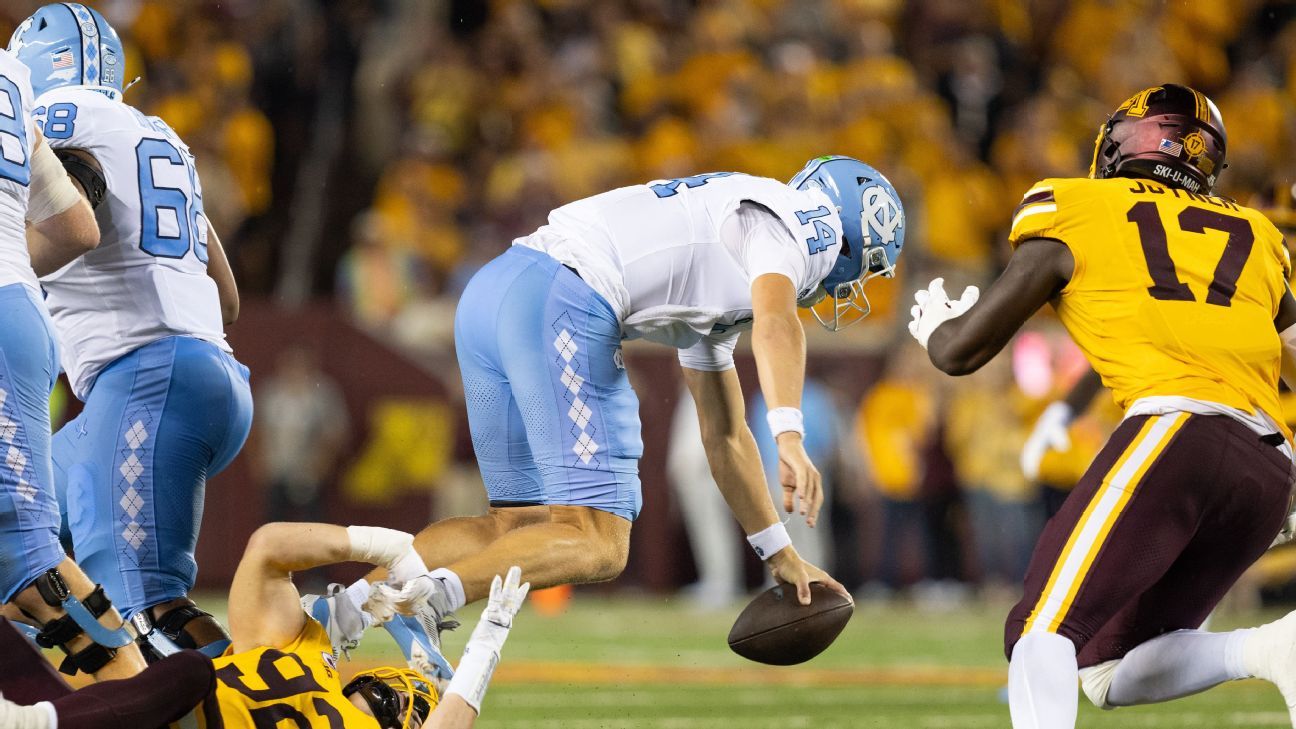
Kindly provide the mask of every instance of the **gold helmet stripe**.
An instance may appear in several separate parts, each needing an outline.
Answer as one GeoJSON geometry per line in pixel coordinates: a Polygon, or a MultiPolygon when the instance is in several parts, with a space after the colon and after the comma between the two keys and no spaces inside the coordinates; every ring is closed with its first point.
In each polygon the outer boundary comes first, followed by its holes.
{"type": "Polygon", "coordinates": [[[1209,123],[1211,118],[1210,113],[1209,103],[1205,95],[1195,89],[1191,89],[1195,98],[1195,109],[1198,120],[1204,123],[1209,123]]]}

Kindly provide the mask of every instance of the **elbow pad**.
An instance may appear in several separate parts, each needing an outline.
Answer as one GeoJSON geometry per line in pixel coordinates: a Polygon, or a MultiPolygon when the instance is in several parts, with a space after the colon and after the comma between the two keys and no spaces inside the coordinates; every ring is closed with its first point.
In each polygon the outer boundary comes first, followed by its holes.
{"type": "Polygon", "coordinates": [[[58,158],[48,145],[42,144],[36,150],[31,159],[31,181],[27,220],[33,223],[40,223],[73,207],[82,197],[65,172],[58,158]]]}
{"type": "Polygon", "coordinates": [[[88,201],[92,209],[96,209],[106,197],[107,188],[105,178],[99,170],[69,150],[63,149],[56,149],[55,154],[61,162],[66,173],[80,183],[85,192],[88,201]]]}

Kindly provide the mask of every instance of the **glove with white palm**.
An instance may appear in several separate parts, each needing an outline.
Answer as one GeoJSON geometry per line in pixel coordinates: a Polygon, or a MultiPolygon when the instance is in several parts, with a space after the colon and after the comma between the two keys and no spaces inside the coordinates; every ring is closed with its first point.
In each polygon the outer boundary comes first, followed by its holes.
{"type": "Polygon", "coordinates": [[[911,309],[912,319],[908,327],[912,336],[926,349],[931,335],[940,325],[967,312],[979,300],[979,289],[975,286],[967,286],[959,299],[951,300],[945,292],[943,278],[937,278],[932,280],[927,289],[919,290],[915,295],[915,304],[911,309]]]}

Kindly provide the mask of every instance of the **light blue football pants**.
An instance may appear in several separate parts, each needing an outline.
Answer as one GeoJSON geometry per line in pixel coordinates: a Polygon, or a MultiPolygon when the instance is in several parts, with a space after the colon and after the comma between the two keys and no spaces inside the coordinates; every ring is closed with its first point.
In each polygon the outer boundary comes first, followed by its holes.
{"type": "Polygon", "coordinates": [[[186,595],[193,586],[197,572],[195,551],[203,509],[206,480],[228,466],[244,444],[252,422],[252,399],[247,368],[213,344],[190,337],[174,336],[154,341],[114,361],[96,378],[82,413],[53,436],[54,475],[76,559],[93,581],[101,583],[118,609],[128,617],[148,607],[186,595]]]}
{"type": "Polygon", "coordinates": [[[637,401],[620,356],[621,328],[612,307],[571,270],[544,253],[516,245],[483,267],[470,281],[459,302],[455,322],[455,338],[474,448],[492,506],[546,505],[584,505],[634,520],[642,504],[637,462],[643,452],[637,401]]]}
{"type": "Polygon", "coordinates": [[[49,398],[60,369],[52,324],[36,292],[24,285],[16,284],[0,288],[0,599],[6,603],[44,572],[58,565],[66,557],[59,540],[59,512],[51,471],[49,398]]]}

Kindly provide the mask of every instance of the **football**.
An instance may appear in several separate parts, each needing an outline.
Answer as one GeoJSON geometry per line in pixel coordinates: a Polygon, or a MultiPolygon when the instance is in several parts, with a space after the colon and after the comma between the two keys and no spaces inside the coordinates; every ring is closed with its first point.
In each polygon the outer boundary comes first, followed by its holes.
{"type": "Polygon", "coordinates": [[[810,660],[828,647],[843,630],[853,614],[853,603],[846,597],[819,583],[811,583],[812,603],[806,607],[798,603],[794,585],[778,585],[762,593],[752,600],[737,618],[728,636],[728,644],[736,654],[753,661],[773,665],[795,665],[810,660]]]}

